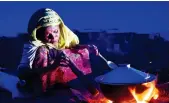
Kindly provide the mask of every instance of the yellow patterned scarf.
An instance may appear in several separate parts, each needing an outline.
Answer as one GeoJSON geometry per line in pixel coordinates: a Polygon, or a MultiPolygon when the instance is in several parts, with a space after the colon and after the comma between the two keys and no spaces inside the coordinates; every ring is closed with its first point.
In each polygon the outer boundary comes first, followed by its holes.
{"type": "Polygon", "coordinates": [[[72,47],[76,45],[77,44],[79,44],[79,40],[77,36],[65,25],[64,24],[64,23],[60,17],[54,10],[47,8],[43,9],[41,9],[37,11],[34,13],[29,21],[28,27],[28,31],[31,35],[33,39],[32,42],[34,44],[37,46],[43,45],[43,43],[39,40],[36,38],[36,32],[39,28],[44,27],[50,26],[59,25],[60,27],[61,32],[58,44],[56,45],[55,46],[48,43],[47,45],[53,46],[54,47],[58,49],[63,49],[72,47]]]}

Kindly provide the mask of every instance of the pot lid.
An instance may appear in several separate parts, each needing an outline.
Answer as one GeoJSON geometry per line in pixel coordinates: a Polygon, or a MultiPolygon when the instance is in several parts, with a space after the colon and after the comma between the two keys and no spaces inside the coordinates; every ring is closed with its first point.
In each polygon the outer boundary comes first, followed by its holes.
{"type": "Polygon", "coordinates": [[[156,79],[156,76],[155,75],[146,73],[131,67],[130,68],[130,64],[120,64],[119,67],[118,67],[115,69],[105,74],[98,77],[97,76],[95,80],[100,83],[106,84],[119,85],[125,85],[136,84],[140,84],[148,82],[150,82],[156,79]]]}

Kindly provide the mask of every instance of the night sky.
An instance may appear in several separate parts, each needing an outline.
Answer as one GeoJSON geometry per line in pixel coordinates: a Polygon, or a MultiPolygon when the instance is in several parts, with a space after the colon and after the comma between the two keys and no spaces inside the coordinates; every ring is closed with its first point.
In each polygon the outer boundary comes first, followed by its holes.
{"type": "Polygon", "coordinates": [[[142,2],[137,1],[127,2],[114,2],[116,1],[108,2],[25,2],[2,2],[1,0],[0,5],[0,36],[15,36],[19,33],[27,32],[27,27],[28,21],[31,15],[38,9],[42,8],[46,8],[46,7],[54,9],[62,18],[64,22],[69,28],[83,30],[83,29],[92,28],[93,30],[117,28],[119,30],[115,32],[130,32],[145,33],[149,33],[153,34],[159,32],[164,38],[169,40],[169,3],[168,1],[164,2],[146,2],[142,1],[142,2]]]}

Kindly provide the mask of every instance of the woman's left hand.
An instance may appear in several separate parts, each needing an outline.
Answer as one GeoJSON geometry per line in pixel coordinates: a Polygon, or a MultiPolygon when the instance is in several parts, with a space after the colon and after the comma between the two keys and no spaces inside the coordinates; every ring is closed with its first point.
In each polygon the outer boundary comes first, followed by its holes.
{"type": "Polygon", "coordinates": [[[99,55],[99,52],[97,46],[93,45],[88,45],[87,47],[89,51],[89,53],[99,55]]]}

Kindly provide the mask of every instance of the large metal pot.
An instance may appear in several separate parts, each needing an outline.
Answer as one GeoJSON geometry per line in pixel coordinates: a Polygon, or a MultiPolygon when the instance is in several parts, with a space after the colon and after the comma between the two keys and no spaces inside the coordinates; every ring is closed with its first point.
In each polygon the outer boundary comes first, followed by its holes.
{"type": "Polygon", "coordinates": [[[129,64],[123,64],[121,65],[115,69],[105,74],[95,78],[96,82],[98,82],[100,86],[100,88],[104,96],[113,101],[116,103],[121,103],[123,101],[129,101],[133,99],[133,97],[131,93],[129,91],[128,87],[132,87],[135,86],[136,88],[136,92],[139,93],[143,92],[146,88],[141,84],[151,82],[155,80],[156,80],[156,76],[152,74],[148,74],[144,72],[138,70],[131,67],[130,66],[129,64]]]}

